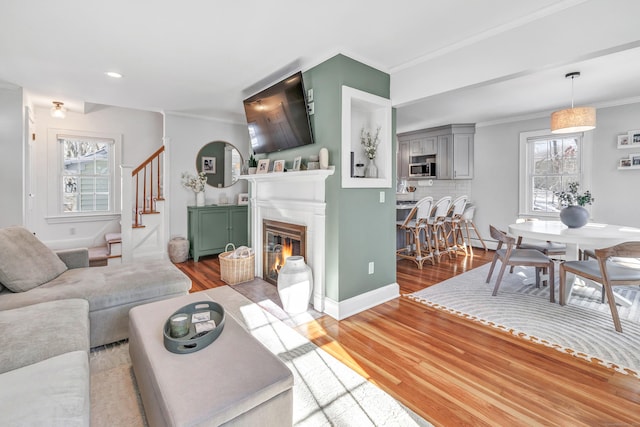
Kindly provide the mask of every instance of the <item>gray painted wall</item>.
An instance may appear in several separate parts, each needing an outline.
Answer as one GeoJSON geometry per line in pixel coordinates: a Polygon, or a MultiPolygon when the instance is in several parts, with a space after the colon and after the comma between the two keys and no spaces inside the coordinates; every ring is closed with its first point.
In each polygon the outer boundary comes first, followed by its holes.
{"type": "Polygon", "coordinates": [[[24,225],[23,209],[24,191],[24,166],[23,107],[23,92],[21,88],[3,83],[0,87],[0,146],[2,154],[0,158],[0,197],[2,204],[0,211],[0,227],[15,225],[24,225]]]}
{"type": "MultiPolygon", "coordinates": [[[[475,176],[472,182],[473,200],[477,206],[475,222],[484,238],[488,236],[489,223],[504,229],[518,217],[519,174],[519,132],[549,129],[549,118],[542,118],[476,128],[475,143],[475,176]]],[[[597,126],[592,135],[593,140],[591,162],[586,165],[591,174],[591,189],[596,201],[592,207],[592,220],[597,222],[640,227],[640,170],[617,171],[618,160],[635,150],[617,150],[617,136],[633,129],[640,129],[640,102],[635,104],[597,109],[597,126]]]]}

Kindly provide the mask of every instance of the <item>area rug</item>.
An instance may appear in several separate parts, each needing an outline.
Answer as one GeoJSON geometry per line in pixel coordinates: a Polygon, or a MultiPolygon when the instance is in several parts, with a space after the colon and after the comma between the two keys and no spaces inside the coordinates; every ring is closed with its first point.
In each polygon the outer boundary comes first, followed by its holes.
{"type": "MultiPolygon", "coordinates": [[[[294,406],[293,417],[295,426],[431,426],[428,422],[421,418],[343,363],[312,343],[273,315],[228,286],[205,291],[211,298],[223,305],[227,314],[231,316],[288,366],[294,375],[294,406]]],[[[124,342],[91,352],[92,426],[112,425],[125,426],[145,426],[146,422],[128,354],[128,344],[124,342]]],[[[268,419],[263,425],[269,425],[268,419]]]]}
{"type": "MultiPolygon", "coordinates": [[[[485,283],[490,265],[488,264],[406,296],[422,303],[510,333],[518,337],[529,340],[613,369],[623,373],[640,377],[640,288],[617,286],[614,291],[632,301],[631,307],[618,307],[624,333],[616,333],[608,305],[600,303],[601,291],[590,287],[576,286],[566,306],[561,306],[557,303],[549,303],[549,286],[536,288],[534,284],[525,284],[525,279],[531,280],[534,268],[516,267],[514,274],[505,273],[497,297],[491,295],[499,271],[495,271],[490,284],[485,283]]],[[[558,286],[556,282],[556,302],[558,286]]]]}

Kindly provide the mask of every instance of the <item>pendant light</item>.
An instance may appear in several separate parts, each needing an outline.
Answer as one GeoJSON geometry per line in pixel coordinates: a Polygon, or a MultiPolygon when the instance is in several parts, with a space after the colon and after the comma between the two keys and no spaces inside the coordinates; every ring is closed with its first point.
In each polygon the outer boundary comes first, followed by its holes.
{"type": "Polygon", "coordinates": [[[551,133],[556,134],[582,132],[594,129],[596,126],[596,110],[592,107],[574,107],[573,94],[573,81],[580,76],[580,72],[572,72],[565,75],[565,78],[571,78],[572,86],[571,108],[553,112],[551,116],[551,133]]]}
{"type": "Polygon", "coordinates": [[[63,107],[64,103],[63,102],[53,101],[54,107],[53,106],[50,112],[51,116],[51,117],[56,118],[64,119],[66,116],[66,108],[63,107]]]}

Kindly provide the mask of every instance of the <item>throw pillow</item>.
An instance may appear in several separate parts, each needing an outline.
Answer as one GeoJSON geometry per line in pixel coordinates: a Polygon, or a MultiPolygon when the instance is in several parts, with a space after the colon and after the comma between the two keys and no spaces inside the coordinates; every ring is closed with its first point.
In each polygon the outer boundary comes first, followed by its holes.
{"type": "Polygon", "coordinates": [[[55,278],[67,270],[67,267],[53,251],[45,245],[30,232],[22,227],[17,226],[0,229],[0,283],[13,292],[23,292],[34,288],[55,278]]]}

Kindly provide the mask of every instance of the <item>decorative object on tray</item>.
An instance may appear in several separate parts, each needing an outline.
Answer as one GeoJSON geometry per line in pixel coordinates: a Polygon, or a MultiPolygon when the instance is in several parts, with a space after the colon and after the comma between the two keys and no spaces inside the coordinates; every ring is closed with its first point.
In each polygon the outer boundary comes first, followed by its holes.
{"type": "Polygon", "coordinates": [[[560,218],[563,224],[567,225],[570,228],[579,228],[585,225],[588,221],[589,217],[589,212],[583,207],[588,204],[591,205],[595,200],[592,196],[589,190],[588,190],[581,194],[578,192],[579,184],[578,182],[570,182],[568,185],[568,190],[555,193],[561,206],[564,206],[560,213],[560,218]]]}
{"type": "Polygon", "coordinates": [[[234,243],[228,243],[225,248],[225,252],[221,253],[218,257],[220,265],[220,272],[221,280],[230,285],[233,285],[255,279],[255,253],[252,249],[245,246],[241,246],[236,249],[234,243]],[[234,249],[228,250],[229,246],[234,249]]]}
{"type": "Polygon", "coordinates": [[[190,174],[186,172],[182,172],[182,183],[183,187],[190,189],[195,192],[196,196],[196,206],[205,206],[205,196],[204,192],[207,179],[205,172],[201,172],[195,176],[190,174]]]}
{"type": "Polygon", "coordinates": [[[307,311],[313,288],[313,280],[311,268],[305,262],[303,256],[289,256],[285,261],[284,265],[280,270],[278,274],[277,285],[278,292],[285,311],[291,314],[301,313],[307,311]]]}
{"type": "Polygon", "coordinates": [[[365,153],[368,159],[368,163],[365,169],[364,176],[367,178],[378,178],[378,169],[375,163],[375,159],[377,152],[377,148],[380,142],[379,136],[381,128],[379,125],[374,136],[370,131],[362,127],[361,134],[361,144],[363,145],[365,153]]]}
{"type": "Polygon", "coordinates": [[[184,306],[173,313],[165,323],[163,330],[164,338],[164,345],[166,349],[174,353],[181,354],[193,353],[209,345],[218,338],[224,329],[225,317],[224,308],[218,303],[211,301],[201,301],[184,306]]]}

